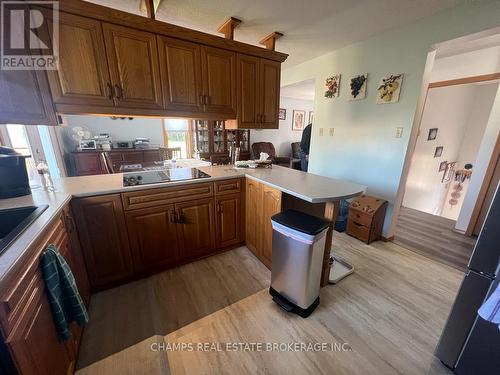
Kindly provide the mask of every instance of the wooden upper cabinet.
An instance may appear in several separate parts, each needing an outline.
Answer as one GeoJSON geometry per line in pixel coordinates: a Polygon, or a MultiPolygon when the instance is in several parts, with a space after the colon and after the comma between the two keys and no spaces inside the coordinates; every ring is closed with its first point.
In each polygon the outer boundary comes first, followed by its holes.
{"type": "Polygon", "coordinates": [[[234,118],[236,115],[237,106],[236,99],[236,53],[212,47],[201,46],[201,61],[203,81],[203,88],[204,110],[208,112],[227,115],[234,118]]]}
{"type": "Polygon", "coordinates": [[[215,247],[215,242],[214,203],[213,198],[207,198],[190,201],[175,204],[177,220],[177,230],[180,250],[180,258],[185,259],[196,258],[210,253],[215,247]]]}
{"type": "Polygon", "coordinates": [[[261,98],[260,94],[261,86],[259,82],[259,78],[260,58],[239,54],[237,60],[237,87],[239,122],[238,127],[248,129],[260,128],[259,117],[261,106],[261,98]]]}
{"type": "Polygon", "coordinates": [[[133,275],[133,267],[121,198],[120,194],[108,195],[76,199],[72,201],[73,209],[90,281],[92,287],[102,287],[128,278],[133,275]]]}
{"type": "Polygon", "coordinates": [[[0,69],[0,123],[9,123],[31,125],[57,125],[56,117],[46,77],[44,71],[12,71],[0,69]]]}
{"type": "Polygon", "coordinates": [[[152,109],[163,109],[163,103],[161,89],[158,54],[155,34],[150,33],[112,24],[103,23],[104,37],[115,101],[117,107],[152,109]]]}
{"type": "Polygon", "coordinates": [[[135,270],[139,272],[146,272],[150,270],[160,269],[169,266],[174,265],[178,257],[178,249],[176,227],[173,205],[168,205],[129,211],[126,214],[126,219],[128,232],[135,270]]]}
{"type": "Polygon", "coordinates": [[[242,54],[238,54],[237,61],[237,86],[238,108],[237,121],[228,123],[228,128],[255,129],[277,129],[279,126],[278,118],[280,89],[280,74],[281,70],[280,63],[265,59],[242,54]]]}
{"type": "Polygon", "coordinates": [[[95,105],[100,106],[113,106],[112,90],[104,45],[101,22],[91,19],[61,12],[59,18],[59,71],[48,71],[48,76],[53,99],[55,104],[95,105]]]}
{"type": "Polygon", "coordinates": [[[278,118],[280,91],[280,77],[281,67],[280,63],[268,60],[261,59],[260,72],[260,77],[259,79],[261,87],[260,92],[261,104],[260,117],[261,127],[265,129],[278,129],[279,125],[278,118]]]}
{"type": "Polygon", "coordinates": [[[200,46],[197,44],[165,37],[157,36],[161,76],[163,92],[164,105],[167,110],[187,112],[198,112],[203,111],[202,102],[202,90],[201,69],[200,46]]]}

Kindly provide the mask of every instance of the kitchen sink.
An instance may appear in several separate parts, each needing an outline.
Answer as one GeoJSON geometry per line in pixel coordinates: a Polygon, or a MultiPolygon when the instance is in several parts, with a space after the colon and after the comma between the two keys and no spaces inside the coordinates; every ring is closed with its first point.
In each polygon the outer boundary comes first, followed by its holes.
{"type": "Polygon", "coordinates": [[[39,205],[37,206],[31,206],[8,209],[0,210],[0,254],[25,230],[48,208],[48,205],[39,205]]]}

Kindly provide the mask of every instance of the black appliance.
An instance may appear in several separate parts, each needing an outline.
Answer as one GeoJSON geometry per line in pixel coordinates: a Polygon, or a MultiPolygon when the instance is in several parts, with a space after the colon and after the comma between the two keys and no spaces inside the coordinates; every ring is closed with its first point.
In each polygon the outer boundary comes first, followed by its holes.
{"type": "Polygon", "coordinates": [[[169,169],[152,170],[129,172],[123,174],[123,186],[131,186],[149,184],[162,183],[174,181],[188,180],[204,178],[209,178],[209,175],[195,168],[173,168],[169,169]]]}
{"type": "Polygon", "coordinates": [[[31,156],[25,156],[18,153],[13,149],[6,147],[0,147],[0,199],[16,197],[31,194],[31,193],[25,159],[31,156]]]}
{"type": "Polygon", "coordinates": [[[448,367],[453,369],[455,373],[460,375],[493,374],[500,374],[500,331],[498,325],[487,321],[478,315],[477,311],[487,298],[493,293],[500,281],[500,194],[498,188],[479,236],[470,260],[463,280],[435,352],[436,356],[448,367]]]}

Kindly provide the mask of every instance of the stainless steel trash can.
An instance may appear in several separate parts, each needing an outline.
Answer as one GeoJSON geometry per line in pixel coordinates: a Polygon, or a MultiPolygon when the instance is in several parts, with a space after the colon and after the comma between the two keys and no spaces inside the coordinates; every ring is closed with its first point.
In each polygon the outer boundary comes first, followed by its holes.
{"type": "Polygon", "coordinates": [[[272,265],[270,293],[274,301],[287,311],[295,313],[303,317],[309,316],[319,304],[320,283],[326,235],[329,224],[322,219],[294,210],[287,210],[272,216],[273,237],[272,248],[272,265]]]}

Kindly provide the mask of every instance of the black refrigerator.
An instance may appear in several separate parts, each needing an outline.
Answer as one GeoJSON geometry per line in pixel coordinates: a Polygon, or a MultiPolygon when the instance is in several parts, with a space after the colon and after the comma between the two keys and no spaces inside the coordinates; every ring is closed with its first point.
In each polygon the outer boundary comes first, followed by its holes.
{"type": "Polygon", "coordinates": [[[463,280],[435,352],[437,357],[457,374],[462,375],[477,375],[500,374],[500,331],[498,325],[488,322],[478,315],[477,311],[487,298],[493,293],[500,281],[500,195],[498,187],[484,224],[479,236],[470,260],[463,280]]]}

